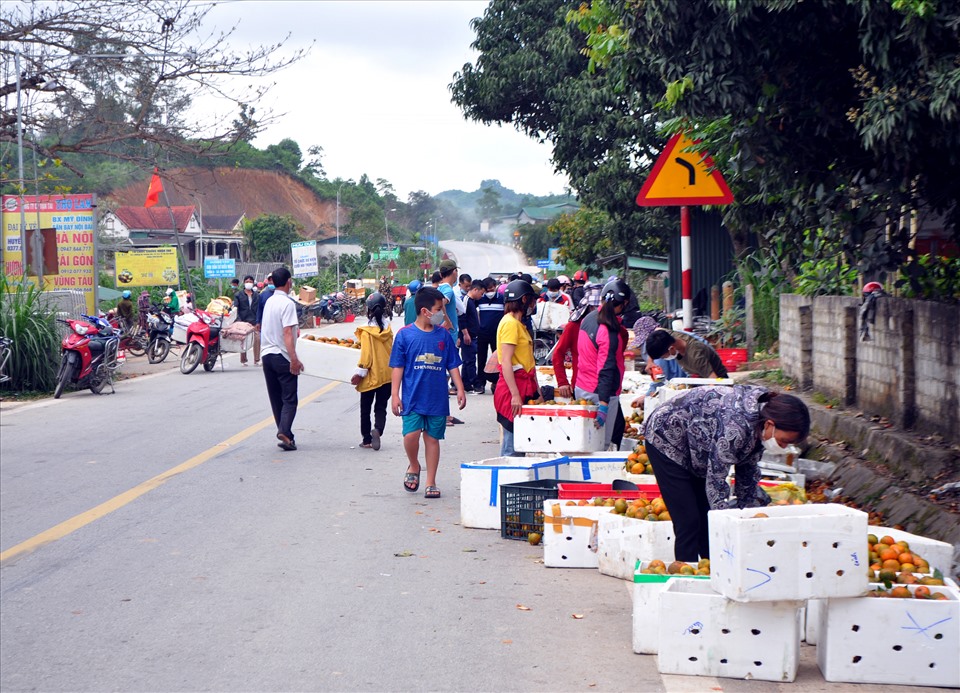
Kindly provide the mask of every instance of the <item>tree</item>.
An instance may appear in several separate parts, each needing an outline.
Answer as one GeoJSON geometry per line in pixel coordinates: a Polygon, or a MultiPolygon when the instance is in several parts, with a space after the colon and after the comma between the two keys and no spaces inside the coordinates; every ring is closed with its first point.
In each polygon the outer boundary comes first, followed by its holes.
{"type": "MultiPolygon", "coordinates": [[[[95,154],[137,162],[144,169],[153,165],[161,151],[198,155],[217,153],[216,143],[247,141],[272,118],[269,112],[254,120],[255,104],[265,95],[265,88],[246,87],[236,91],[224,78],[268,76],[302,58],[304,50],[297,50],[280,57],[283,41],[238,53],[229,46],[233,30],[205,29],[203,21],[213,4],[194,4],[186,0],[144,0],[133,3],[122,0],[56,0],[52,2],[4,2],[0,11],[0,52],[6,65],[5,75],[12,75],[15,56],[20,61],[22,98],[30,105],[24,114],[24,146],[41,156],[59,160],[78,175],[83,172],[70,155],[95,154]],[[230,101],[238,114],[234,120],[217,115],[206,122],[188,122],[184,109],[203,93],[214,93],[230,101]]],[[[0,118],[0,142],[16,142],[16,113],[5,109],[0,118]]],[[[14,80],[0,85],[0,97],[16,92],[14,80]]]]}
{"type": "Polygon", "coordinates": [[[520,247],[529,259],[547,259],[549,249],[557,246],[559,242],[559,234],[553,231],[549,223],[545,222],[539,222],[518,227],[521,235],[520,247]]]}
{"type": "Polygon", "coordinates": [[[502,208],[500,202],[500,193],[492,187],[484,187],[482,191],[482,196],[477,200],[476,207],[477,215],[480,220],[488,220],[501,214],[502,208]]]}
{"type": "Polygon", "coordinates": [[[609,215],[603,212],[581,207],[574,215],[566,214],[562,215],[550,225],[550,231],[560,237],[558,256],[559,261],[566,266],[587,266],[595,263],[598,257],[603,257],[614,253],[609,227],[611,223],[609,215]]]}
{"type": "Polygon", "coordinates": [[[290,244],[303,240],[301,233],[304,228],[291,215],[266,215],[266,214],[245,222],[243,232],[246,245],[248,249],[250,260],[254,262],[286,262],[290,256],[290,244]]]}

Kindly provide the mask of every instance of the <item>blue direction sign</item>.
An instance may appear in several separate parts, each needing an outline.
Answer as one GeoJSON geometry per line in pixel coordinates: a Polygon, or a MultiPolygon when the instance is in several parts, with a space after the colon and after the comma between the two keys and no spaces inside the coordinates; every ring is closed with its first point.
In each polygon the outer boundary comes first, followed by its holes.
{"type": "Polygon", "coordinates": [[[550,267],[551,263],[550,259],[538,259],[536,262],[536,266],[541,269],[546,269],[550,267]]]}
{"type": "Polygon", "coordinates": [[[236,276],[236,263],[235,259],[226,259],[215,257],[205,257],[203,266],[205,278],[219,279],[220,278],[232,278],[236,276]]]}

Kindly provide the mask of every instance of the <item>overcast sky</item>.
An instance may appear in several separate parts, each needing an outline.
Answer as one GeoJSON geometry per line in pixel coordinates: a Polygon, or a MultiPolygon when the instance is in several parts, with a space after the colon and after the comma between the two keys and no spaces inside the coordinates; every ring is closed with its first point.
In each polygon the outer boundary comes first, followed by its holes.
{"type": "Polygon", "coordinates": [[[568,180],[553,173],[549,145],[535,142],[510,127],[485,126],[465,120],[450,98],[448,87],[454,73],[477,57],[469,47],[475,37],[468,22],[482,14],[488,3],[470,0],[314,1],[228,1],[212,8],[206,22],[221,29],[239,23],[235,38],[238,45],[248,41],[263,44],[279,41],[290,32],[289,46],[314,44],[307,58],[273,77],[277,83],[265,103],[283,116],[254,142],[260,148],[288,137],[297,141],[304,153],[314,143],[324,148],[324,166],[329,178],[358,179],[362,174],[391,181],[401,199],[417,189],[433,194],[449,189],[476,190],[482,180],[494,178],[517,192],[541,195],[563,192],[568,180]]]}

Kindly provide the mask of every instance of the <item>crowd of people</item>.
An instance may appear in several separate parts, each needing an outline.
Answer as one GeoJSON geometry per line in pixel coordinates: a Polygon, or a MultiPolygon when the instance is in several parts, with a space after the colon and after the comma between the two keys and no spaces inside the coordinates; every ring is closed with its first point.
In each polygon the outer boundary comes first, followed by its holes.
{"type": "MultiPolygon", "coordinates": [[[[425,498],[442,497],[437,481],[441,442],[448,427],[464,423],[451,415],[450,396],[464,409],[468,394],[484,395],[489,387],[502,436],[501,456],[514,456],[514,423],[523,406],[565,396],[597,405],[595,426],[603,431],[604,447],[619,448],[626,424],[620,405],[628,349],[647,372],[663,375],[631,403],[637,409],[662,381],[678,377],[723,378],[729,375],[715,349],[700,335],[668,329],[639,311],[637,297],[626,282],[616,277],[592,284],[586,270],[577,271],[571,280],[560,274],[539,287],[530,275],[476,279],[460,271],[455,260],[444,260],[428,281],[411,280],[404,303],[404,327],[393,333],[387,296],[379,290],[367,298],[367,323],[355,331],[360,346],[357,370],[350,380],[360,394],[360,447],[379,451],[387,423],[387,407],[402,420],[402,439],[407,461],[402,487],[417,493],[426,467],[425,498]],[[531,318],[543,302],[562,305],[570,311],[551,356],[556,389],[539,384],[531,318]]],[[[703,387],[659,405],[644,425],[645,446],[662,495],[674,521],[677,560],[690,562],[709,555],[706,512],[729,504],[728,470],[737,470],[737,506],[765,505],[767,497],[759,488],[759,460],[764,451],[776,453],[808,436],[810,415],[801,399],[754,386],[703,387]]],[[[303,368],[296,354],[297,319],[290,293],[293,284],[287,269],[276,269],[259,293],[248,276],[237,294],[236,306],[260,331],[253,361],[262,360],[280,448],[296,450],[292,425],[296,410],[296,377],[303,368]]]]}

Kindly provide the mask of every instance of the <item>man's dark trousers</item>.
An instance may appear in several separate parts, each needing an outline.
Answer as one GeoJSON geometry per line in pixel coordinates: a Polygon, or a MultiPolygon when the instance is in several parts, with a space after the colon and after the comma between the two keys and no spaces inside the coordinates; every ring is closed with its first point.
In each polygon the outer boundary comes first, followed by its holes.
{"type": "Polygon", "coordinates": [[[293,442],[292,425],[297,412],[298,404],[298,377],[290,372],[290,362],[280,354],[267,354],[262,357],[262,361],[267,390],[278,432],[286,436],[293,442]]]}

